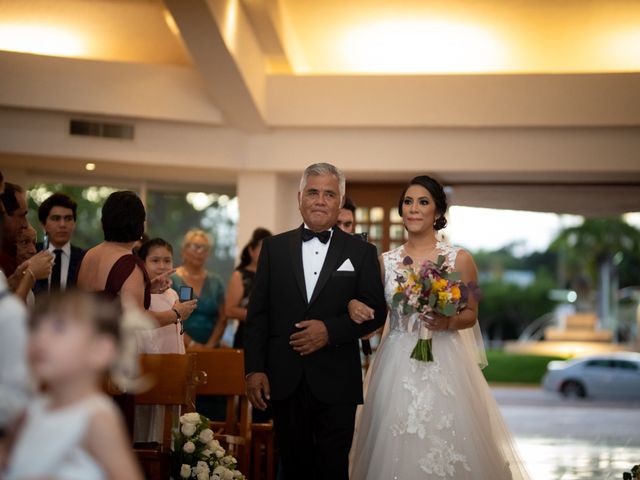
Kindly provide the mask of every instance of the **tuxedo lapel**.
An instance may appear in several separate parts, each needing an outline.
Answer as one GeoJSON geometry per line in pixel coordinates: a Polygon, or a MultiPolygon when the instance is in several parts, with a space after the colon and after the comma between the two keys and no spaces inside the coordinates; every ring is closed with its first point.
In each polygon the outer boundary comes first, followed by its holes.
{"type": "Polygon", "coordinates": [[[345,243],[345,234],[338,227],[334,227],[332,236],[325,260],[321,272],[309,303],[310,305],[315,301],[334,271],[337,269],[337,263],[345,243]]]}
{"type": "Polygon", "coordinates": [[[301,231],[302,227],[293,231],[291,236],[290,243],[292,263],[293,269],[302,298],[308,303],[309,299],[307,298],[306,287],[304,276],[302,253],[302,246],[301,231]]]}

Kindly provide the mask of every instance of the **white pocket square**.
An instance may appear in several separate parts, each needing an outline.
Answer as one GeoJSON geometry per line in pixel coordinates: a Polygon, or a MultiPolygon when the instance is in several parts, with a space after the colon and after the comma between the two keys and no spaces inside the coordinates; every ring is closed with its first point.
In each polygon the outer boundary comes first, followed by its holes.
{"type": "Polygon", "coordinates": [[[353,272],[354,270],[353,264],[351,263],[350,259],[346,259],[342,264],[337,270],[339,272],[353,272]]]}

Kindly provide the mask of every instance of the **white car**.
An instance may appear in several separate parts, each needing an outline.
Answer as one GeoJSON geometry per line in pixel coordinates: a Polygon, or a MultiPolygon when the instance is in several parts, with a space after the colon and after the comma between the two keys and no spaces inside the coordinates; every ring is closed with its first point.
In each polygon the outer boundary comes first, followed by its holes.
{"type": "Polygon", "coordinates": [[[609,354],[589,356],[567,361],[551,361],[543,378],[542,384],[545,390],[560,393],[566,397],[581,398],[585,397],[600,398],[640,400],[640,353],[632,352],[618,352],[609,354]]]}

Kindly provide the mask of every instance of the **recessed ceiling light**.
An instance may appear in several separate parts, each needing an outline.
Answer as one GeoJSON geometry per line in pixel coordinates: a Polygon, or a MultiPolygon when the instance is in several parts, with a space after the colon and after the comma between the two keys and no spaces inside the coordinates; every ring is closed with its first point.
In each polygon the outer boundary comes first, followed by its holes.
{"type": "Polygon", "coordinates": [[[85,169],[88,171],[94,171],[96,168],[96,164],[94,163],[88,163],[85,165],[85,169]]]}

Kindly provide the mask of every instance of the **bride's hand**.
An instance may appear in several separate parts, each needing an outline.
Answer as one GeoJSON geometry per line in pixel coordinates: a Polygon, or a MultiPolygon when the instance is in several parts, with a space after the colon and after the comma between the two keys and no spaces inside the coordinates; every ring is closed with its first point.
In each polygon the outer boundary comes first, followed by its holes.
{"type": "Polygon", "coordinates": [[[434,312],[432,312],[427,315],[423,315],[422,319],[427,327],[428,328],[433,331],[439,331],[448,330],[450,325],[450,318],[434,312]]]}
{"type": "Polygon", "coordinates": [[[354,299],[349,302],[348,306],[348,310],[350,318],[356,323],[361,324],[374,318],[375,311],[369,307],[365,304],[355,299],[354,299]]]}

